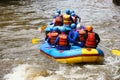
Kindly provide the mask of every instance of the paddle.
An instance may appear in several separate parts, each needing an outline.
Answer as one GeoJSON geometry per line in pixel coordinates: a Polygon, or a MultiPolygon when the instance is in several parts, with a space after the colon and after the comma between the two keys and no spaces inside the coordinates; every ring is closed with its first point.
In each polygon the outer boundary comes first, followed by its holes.
{"type": "Polygon", "coordinates": [[[38,30],[41,32],[45,32],[46,27],[47,29],[47,24],[45,24],[40,27],[38,27],[38,30]]]}
{"type": "Polygon", "coordinates": [[[43,42],[44,44],[45,41],[44,37],[43,39],[37,38],[33,38],[32,40],[32,44],[38,44],[39,42],[43,42]]]}
{"type": "Polygon", "coordinates": [[[100,44],[99,45],[109,50],[114,54],[118,56],[120,56],[120,51],[115,49],[111,49],[104,46],[100,44]]]}
{"type": "Polygon", "coordinates": [[[40,42],[40,38],[33,38],[32,40],[32,44],[38,44],[40,42]]]}
{"type": "MultiPolygon", "coordinates": [[[[38,27],[38,29],[41,33],[46,31],[44,30],[47,28],[47,24],[45,24],[40,27],[38,27]]],[[[44,39],[37,38],[33,38],[32,40],[32,44],[37,44],[42,40],[44,39]]]]}

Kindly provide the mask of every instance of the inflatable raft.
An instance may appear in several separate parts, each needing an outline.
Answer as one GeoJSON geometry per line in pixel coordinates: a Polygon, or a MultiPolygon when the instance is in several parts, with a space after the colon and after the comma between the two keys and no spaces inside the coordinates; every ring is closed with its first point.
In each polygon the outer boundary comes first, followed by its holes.
{"type": "Polygon", "coordinates": [[[52,58],[56,61],[63,63],[70,63],[68,64],[75,63],[79,63],[86,62],[88,63],[91,62],[89,63],[94,62],[103,62],[104,58],[104,54],[102,50],[98,48],[97,49],[89,48],[83,48],[76,46],[71,46],[71,49],[69,50],[58,50],[55,48],[51,47],[48,43],[45,43],[41,45],[40,48],[40,52],[44,54],[50,58],[52,58]]]}

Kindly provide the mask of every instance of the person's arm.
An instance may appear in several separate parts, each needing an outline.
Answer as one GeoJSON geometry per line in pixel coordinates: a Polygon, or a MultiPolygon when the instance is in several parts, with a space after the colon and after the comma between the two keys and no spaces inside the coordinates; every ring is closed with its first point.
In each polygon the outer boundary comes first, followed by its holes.
{"type": "Polygon", "coordinates": [[[73,39],[71,39],[73,43],[78,44],[78,40],[79,34],[77,31],[74,33],[73,39]]]}
{"type": "Polygon", "coordinates": [[[79,22],[81,22],[81,18],[79,18],[79,22]]]}
{"type": "Polygon", "coordinates": [[[79,20],[79,22],[81,22],[81,18],[77,15],[76,16],[79,20]]]}
{"type": "Polygon", "coordinates": [[[70,15],[70,20],[71,20],[73,24],[74,22],[74,21],[72,17],[70,15]]]}
{"type": "Polygon", "coordinates": [[[79,34],[76,30],[74,37],[73,35],[73,40],[76,41],[79,35],[79,34]]]}
{"type": "Polygon", "coordinates": [[[72,32],[71,30],[68,35],[68,39],[71,43],[72,41],[71,40],[72,32]]]}
{"type": "Polygon", "coordinates": [[[95,32],[96,41],[97,39],[97,45],[100,41],[100,38],[98,34],[96,33],[95,32]]]}
{"type": "Polygon", "coordinates": [[[88,36],[88,32],[86,32],[86,34],[84,36],[84,42],[86,42],[88,36]]]}
{"type": "Polygon", "coordinates": [[[48,37],[47,35],[45,38],[45,42],[48,38],[48,37]]]}
{"type": "Polygon", "coordinates": [[[48,36],[47,42],[50,44],[50,38],[48,36]]]}

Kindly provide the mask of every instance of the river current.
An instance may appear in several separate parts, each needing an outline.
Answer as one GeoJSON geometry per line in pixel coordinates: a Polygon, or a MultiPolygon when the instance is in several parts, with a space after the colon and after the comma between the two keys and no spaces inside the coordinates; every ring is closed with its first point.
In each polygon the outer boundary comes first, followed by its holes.
{"type": "Polygon", "coordinates": [[[120,56],[114,55],[110,50],[115,49],[120,50],[120,7],[116,6],[112,3],[112,0],[1,0],[0,3],[0,70],[0,80],[120,80],[120,56]],[[39,37],[40,39],[44,39],[45,37],[45,33],[39,33],[41,32],[37,29],[43,25],[48,24],[52,21],[53,17],[54,16],[57,9],[60,9],[64,15],[66,9],[74,10],[76,14],[80,16],[82,20],[81,19],[81,24],[85,26],[89,25],[93,25],[94,29],[94,31],[98,33],[100,35],[101,41],[99,46],[98,47],[102,49],[104,51],[105,55],[103,64],[91,64],[86,63],[78,64],[63,64],[53,61],[55,60],[50,59],[43,55],[39,52],[39,46],[45,41],[42,41],[38,44],[32,44],[31,41],[34,38],[39,37]],[[109,48],[110,49],[106,49],[105,47],[109,48]]]}

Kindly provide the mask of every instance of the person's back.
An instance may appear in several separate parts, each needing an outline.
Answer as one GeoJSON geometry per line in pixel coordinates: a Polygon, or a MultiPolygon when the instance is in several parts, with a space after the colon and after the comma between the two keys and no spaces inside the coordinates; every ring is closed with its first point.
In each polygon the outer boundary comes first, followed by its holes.
{"type": "Polygon", "coordinates": [[[62,26],[63,24],[63,15],[61,14],[61,10],[57,10],[57,13],[55,14],[57,14],[55,18],[54,26],[62,26]]]}
{"type": "Polygon", "coordinates": [[[57,31],[58,31],[58,28],[54,28],[53,30],[48,36],[47,42],[51,45],[54,45],[54,43],[58,35],[59,35],[57,31]]]}
{"type": "Polygon", "coordinates": [[[76,46],[83,47],[84,47],[84,41],[83,37],[81,38],[81,35],[80,35],[78,30],[76,30],[76,24],[74,23],[71,24],[72,30],[70,32],[68,37],[71,43],[76,46]],[[83,41],[79,41],[81,40],[79,39],[83,39],[83,41]]]}
{"type": "Polygon", "coordinates": [[[68,37],[71,43],[77,44],[79,34],[77,30],[76,29],[76,24],[74,23],[72,23],[71,26],[72,29],[69,33],[68,37]]]}
{"type": "Polygon", "coordinates": [[[61,16],[57,16],[55,20],[54,26],[62,26],[63,24],[63,20],[61,16]]]}
{"type": "Polygon", "coordinates": [[[72,10],[71,13],[71,15],[74,21],[74,23],[79,24],[77,23],[81,22],[81,18],[76,14],[75,15],[75,11],[72,10]]]}
{"type": "Polygon", "coordinates": [[[63,15],[61,14],[61,10],[57,10],[57,12],[62,19],[63,19],[63,15]]]}
{"type": "Polygon", "coordinates": [[[66,25],[72,25],[70,24],[74,21],[73,20],[70,14],[70,10],[66,10],[66,13],[63,17],[65,26],[66,25]]]}
{"type": "Polygon", "coordinates": [[[79,37],[79,42],[80,42],[84,41],[84,37],[86,33],[85,30],[81,29],[82,30],[78,30],[80,36],[79,37]]]}
{"type": "Polygon", "coordinates": [[[100,38],[98,34],[94,32],[93,31],[93,27],[91,26],[87,26],[86,29],[88,32],[86,33],[84,38],[85,42],[85,47],[94,48],[96,48],[99,42],[100,42],[100,38]]]}
{"type": "Polygon", "coordinates": [[[79,37],[79,42],[80,42],[84,41],[84,37],[86,33],[86,29],[85,26],[78,24],[77,25],[77,31],[78,31],[80,36],[79,37]]]}
{"type": "Polygon", "coordinates": [[[68,35],[64,32],[67,31],[63,28],[61,31],[61,33],[57,38],[55,42],[55,45],[58,50],[69,50],[70,48],[68,37],[68,35]]]}
{"type": "Polygon", "coordinates": [[[53,28],[50,28],[50,31],[47,33],[46,34],[45,40],[49,39],[48,38],[48,36],[49,38],[53,30],[53,28]]]}

